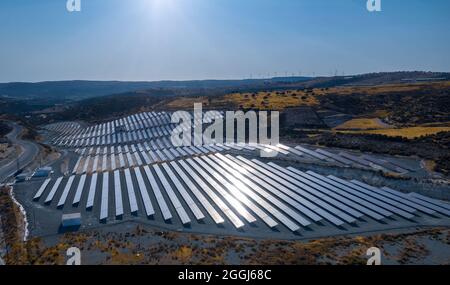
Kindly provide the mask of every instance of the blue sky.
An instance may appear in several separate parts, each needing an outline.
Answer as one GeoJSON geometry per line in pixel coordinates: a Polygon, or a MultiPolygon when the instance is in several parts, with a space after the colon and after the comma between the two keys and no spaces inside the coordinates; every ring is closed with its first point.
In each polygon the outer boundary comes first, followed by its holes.
{"type": "Polygon", "coordinates": [[[66,9],[66,0],[0,0],[0,82],[19,81],[35,81],[77,79],[104,80],[225,79],[292,75],[329,75],[335,72],[349,74],[384,71],[413,70],[450,71],[450,0],[382,0],[382,13],[369,13],[366,9],[366,0],[81,0],[82,12],[69,14],[66,9]]]}

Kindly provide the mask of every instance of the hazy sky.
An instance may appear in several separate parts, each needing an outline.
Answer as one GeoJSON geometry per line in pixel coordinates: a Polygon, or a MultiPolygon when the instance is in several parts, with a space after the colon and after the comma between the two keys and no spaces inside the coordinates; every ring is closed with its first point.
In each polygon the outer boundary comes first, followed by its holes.
{"type": "Polygon", "coordinates": [[[369,13],[366,9],[366,0],[81,0],[82,12],[69,13],[66,9],[66,0],[0,0],[0,82],[81,79],[103,80],[222,79],[267,76],[290,74],[315,75],[329,75],[337,70],[339,74],[350,74],[381,71],[413,70],[450,71],[450,0],[382,0],[382,13],[369,13]]]}

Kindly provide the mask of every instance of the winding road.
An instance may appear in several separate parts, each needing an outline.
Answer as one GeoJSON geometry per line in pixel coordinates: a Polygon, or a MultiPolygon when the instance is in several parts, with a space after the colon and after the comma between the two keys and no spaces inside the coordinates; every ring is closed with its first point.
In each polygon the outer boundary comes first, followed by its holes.
{"type": "MultiPolygon", "coordinates": [[[[20,168],[23,168],[34,160],[39,152],[39,146],[35,143],[28,141],[22,140],[18,138],[23,130],[23,127],[13,122],[8,122],[13,129],[7,136],[13,145],[17,145],[21,147],[22,151],[19,157],[19,164],[20,168]]],[[[3,182],[17,171],[17,160],[13,159],[7,163],[0,166],[0,182],[3,182]]]]}

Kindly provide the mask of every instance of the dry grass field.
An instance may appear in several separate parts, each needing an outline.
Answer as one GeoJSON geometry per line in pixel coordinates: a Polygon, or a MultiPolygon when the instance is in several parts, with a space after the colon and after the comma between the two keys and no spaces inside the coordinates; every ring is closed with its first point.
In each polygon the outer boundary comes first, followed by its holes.
{"type": "Polygon", "coordinates": [[[409,139],[414,139],[419,137],[433,135],[442,132],[450,132],[450,127],[410,127],[408,128],[400,128],[380,129],[372,130],[350,131],[337,131],[343,133],[366,134],[374,134],[383,135],[391,137],[403,137],[409,139]]]}
{"type": "Polygon", "coordinates": [[[289,107],[312,106],[318,106],[319,103],[315,95],[307,93],[301,90],[289,90],[285,91],[262,92],[248,93],[234,93],[225,96],[225,100],[231,101],[240,108],[248,109],[273,110],[282,110],[289,107]]]}
{"type": "Polygon", "coordinates": [[[376,118],[356,118],[358,119],[353,119],[342,124],[336,127],[335,130],[368,130],[383,129],[392,128],[392,126],[390,126],[381,121],[380,119],[376,118]]]}

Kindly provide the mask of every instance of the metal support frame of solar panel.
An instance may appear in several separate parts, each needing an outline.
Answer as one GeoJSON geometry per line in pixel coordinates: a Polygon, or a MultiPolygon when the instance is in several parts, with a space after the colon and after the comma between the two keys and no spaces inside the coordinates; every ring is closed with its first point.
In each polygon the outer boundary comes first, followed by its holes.
{"type": "MultiPolygon", "coordinates": [[[[374,198],[374,202],[381,207],[382,207],[402,217],[407,219],[411,219],[414,218],[414,215],[399,208],[398,209],[398,205],[402,206],[397,202],[367,190],[352,183],[334,176],[333,175],[329,175],[328,177],[333,180],[341,184],[345,185],[358,191],[374,198]]],[[[409,208],[413,211],[414,209],[409,208]]],[[[401,207],[405,207],[407,206],[403,206],[401,207]]]]}
{"type": "MultiPolygon", "coordinates": [[[[235,162],[224,156],[216,153],[216,161],[219,162],[225,163],[234,170],[235,176],[240,178],[240,180],[244,182],[253,189],[256,190],[270,202],[275,205],[281,210],[290,216],[299,223],[303,226],[307,226],[311,224],[308,220],[294,211],[286,205],[277,199],[282,200],[296,209],[300,211],[304,210],[304,207],[284,193],[274,187],[270,185],[262,179],[258,179],[259,177],[248,171],[243,167],[242,167],[235,162]],[[263,191],[262,187],[267,190],[268,191],[263,191]],[[260,188],[256,184],[261,186],[260,188]]],[[[322,219],[316,215],[319,220],[322,219]]]]}
{"type": "MultiPolygon", "coordinates": [[[[186,189],[171,169],[168,164],[164,163],[163,162],[162,166],[170,179],[171,179],[175,186],[175,187],[181,195],[186,203],[189,207],[192,213],[193,213],[197,220],[204,220],[205,216],[192,198],[186,189]]],[[[194,194],[204,207],[208,208],[203,205],[206,199],[202,195],[197,188],[187,177],[182,171],[175,163],[171,164],[175,170],[188,187],[194,194]]],[[[214,209],[214,212],[212,216],[210,212],[211,217],[217,222],[213,215],[218,215],[217,214],[214,209]]],[[[208,212],[211,209],[207,209],[208,212]]],[[[216,220],[220,221],[219,219],[216,220]]]]}
{"type": "MultiPolygon", "coordinates": [[[[235,185],[234,181],[239,181],[238,185],[243,184],[238,189],[254,200],[283,224],[289,229],[294,232],[300,229],[298,225],[297,225],[270,204],[264,200],[261,196],[265,198],[273,204],[280,208],[286,209],[286,206],[271,195],[252,182],[245,178],[236,171],[229,168],[226,164],[215,157],[210,156],[208,157],[204,157],[203,160],[207,161],[208,159],[216,165],[215,169],[221,172],[230,181],[235,185]],[[247,186],[243,185],[246,184],[247,186]]],[[[209,164],[214,167],[212,163],[209,164]]]]}
{"type": "Polygon", "coordinates": [[[95,173],[91,176],[91,182],[89,190],[88,197],[86,205],[86,209],[91,208],[93,207],[95,196],[97,185],[97,181],[98,175],[99,174],[95,173]]]}
{"type": "Polygon", "coordinates": [[[327,218],[328,220],[337,226],[343,225],[343,221],[348,223],[352,223],[357,222],[355,218],[331,205],[335,205],[337,201],[319,192],[315,189],[306,184],[299,181],[269,165],[263,163],[255,159],[252,160],[252,161],[268,171],[281,178],[285,180],[281,182],[303,196],[324,209],[334,215],[327,218]]]}
{"type": "Polygon", "coordinates": [[[137,166],[134,170],[137,179],[138,185],[139,190],[144,204],[144,206],[147,216],[153,216],[155,213],[149,194],[140,170],[137,166]]]}
{"type": "MultiPolygon", "coordinates": [[[[181,166],[189,175],[194,181],[219,208],[225,215],[234,226],[236,228],[240,228],[244,226],[244,223],[240,219],[222,200],[204,181],[199,175],[197,175],[191,166],[187,164],[184,160],[177,161],[181,166]]],[[[210,211],[208,211],[215,221],[217,222],[218,217],[212,216],[210,211]]],[[[207,205],[206,203],[202,203],[203,205],[207,205]]],[[[204,207],[207,209],[209,208],[204,207]]]]}
{"type": "Polygon", "coordinates": [[[174,192],[170,184],[167,180],[163,173],[158,165],[153,165],[153,168],[155,171],[167,194],[168,194],[169,199],[174,207],[183,225],[184,224],[188,224],[192,221],[191,220],[188,215],[178,198],[174,192]]]}
{"type": "Polygon", "coordinates": [[[202,166],[204,168],[210,173],[237,199],[245,205],[271,228],[275,227],[279,224],[276,221],[255,204],[251,201],[253,200],[257,203],[267,211],[281,220],[285,220],[288,219],[284,215],[280,213],[269,204],[263,200],[260,196],[256,195],[252,190],[247,187],[240,181],[232,175],[227,172],[223,172],[222,168],[217,164],[213,162],[207,157],[201,157],[196,159],[202,166]],[[235,186],[236,183],[239,186],[235,186]]]}
{"type": "Polygon", "coordinates": [[[59,177],[55,182],[45,200],[45,203],[50,203],[53,199],[56,193],[63,178],[64,177],[59,177]]]}
{"type": "Polygon", "coordinates": [[[214,174],[209,171],[210,175],[204,170],[200,167],[201,163],[197,164],[191,159],[187,159],[186,162],[190,164],[218,193],[239,213],[239,215],[243,217],[247,222],[252,223],[256,222],[256,218],[249,212],[245,208],[236,198],[227,191],[218,183],[214,179],[212,175],[214,174]]]}
{"type": "Polygon", "coordinates": [[[40,198],[44,192],[51,180],[51,178],[47,178],[40,187],[33,198],[33,200],[36,200],[40,198]]]}
{"type": "Polygon", "coordinates": [[[68,195],[72,186],[73,182],[75,178],[75,176],[73,175],[71,176],[70,176],[66,184],[62,194],[59,201],[57,205],[57,207],[60,207],[64,205],[66,201],[68,195]]]}
{"type": "Polygon", "coordinates": [[[172,215],[166,202],[165,201],[159,186],[156,180],[149,167],[148,166],[144,166],[144,170],[146,174],[147,178],[150,183],[152,189],[155,196],[163,217],[165,221],[172,219],[172,215]]]}
{"type": "Polygon", "coordinates": [[[370,217],[374,219],[379,221],[387,217],[376,212],[370,209],[374,206],[368,202],[357,197],[351,195],[346,192],[341,191],[340,192],[338,188],[331,184],[321,180],[309,174],[300,171],[292,167],[288,167],[287,169],[294,173],[319,185],[329,190],[328,195],[330,195],[348,206],[352,207],[370,217]]]}
{"type": "Polygon", "coordinates": [[[431,210],[416,203],[407,200],[396,195],[391,194],[378,188],[356,180],[349,181],[359,186],[375,192],[381,195],[393,200],[410,207],[430,215],[435,213],[435,211],[431,210]]]}
{"type": "MultiPolygon", "coordinates": [[[[341,226],[344,222],[342,221],[320,207],[320,204],[323,204],[325,202],[319,200],[305,191],[296,186],[288,181],[285,180],[274,174],[274,173],[263,168],[253,162],[246,159],[242,157],[238,156],[237,160],[250,166],[259,171],[265,175],[269,177],[274,181],[278,181],[276,183],[277,187],[283,187],[292,191],[295,192],[296,196],[291,195],[291,197],[295,197],[295,199],[311,210],[313,212],[325,219],[338,226],[341,226]]],[[[274,184],[273,182],[270,183],[274,184]]]]}
{"type": "MultiPolygon", "coordinates": [[[[318,191],[315,195],[324,200],[335,205],[340,204],[339,209],[354,217],[360,219],[365,215],[359,210],[361,207],[354,208],[346,204],[351,203],[346,199],[340,196],[333,193],[333,192],[310,180],[306,179],[299,175],[274,163],[269,163],[269,165],[273,167],[283,173],[294,178],[302,183],[311,187],[318,191]]],[[[352,205],[356,207],[356,204],[352,205]]]]}
{"type": "Polygon", "coordinates": [[[329,178],[316,173],[312,171],[307,171],[306,174],[310,175],[323,181],[341,190],[339,193],[347,198],[367,207],[381,215],[385,217],[390,217],[395,214],[376,204],[378,200],[376,200],[371,197],[366,195],[346,186],[339,183],[329,178]]]}
{"type": "Polygon", "coordinates": [[[410,201],[417,204],[433,210],[434,211],[438,213],[446,215],[446,216],[450,216],[450,211],[444,208],[440,207],[433,203],[428,202],[424,200],[422,200],[408,194],[403,193],[392,189],[388,187],[382,187],[381,189],[389,193],[410,201]]]}

